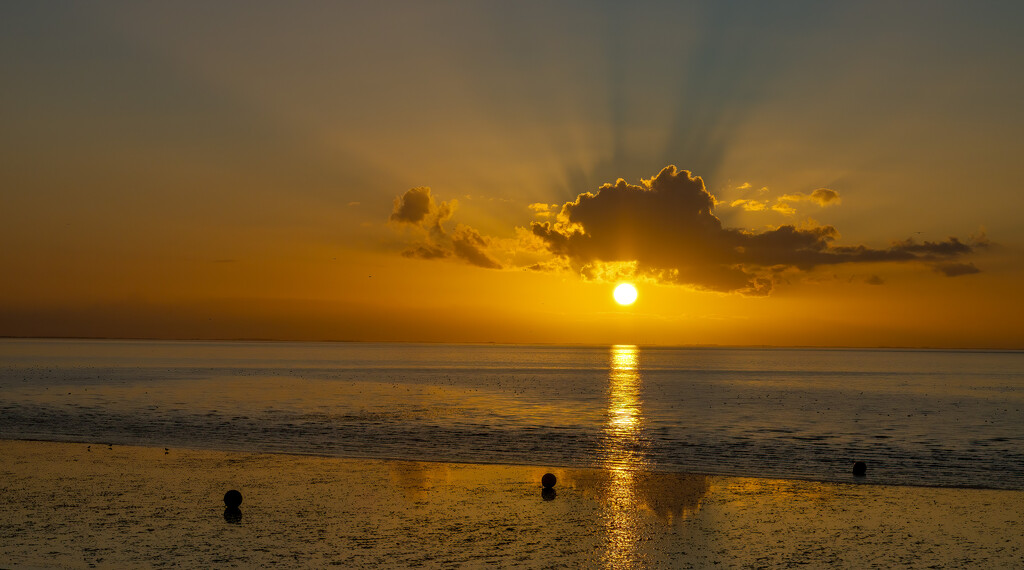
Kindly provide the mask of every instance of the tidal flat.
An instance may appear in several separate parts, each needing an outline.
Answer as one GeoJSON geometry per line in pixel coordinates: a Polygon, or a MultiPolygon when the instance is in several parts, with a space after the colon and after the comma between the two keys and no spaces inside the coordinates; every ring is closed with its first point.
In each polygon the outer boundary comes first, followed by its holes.
{"type": "Polygon", "coordinates": [[[169,566],[200,567],[576,567],[895,567],[1016,567],[1024,561],[1024,491],[875,485],[864,482],[837,483],[634,470],[627,468],[595,469],[362,459],[57,442],[0,440],[0,566],[19,568],[53,568],[169,566]],[[227,512],[222,496],[232,488],[244,495],[238,514],[227,512]],[[556,475],[555,494],[543,494],[540,479],[547,471],[556,475]]]}

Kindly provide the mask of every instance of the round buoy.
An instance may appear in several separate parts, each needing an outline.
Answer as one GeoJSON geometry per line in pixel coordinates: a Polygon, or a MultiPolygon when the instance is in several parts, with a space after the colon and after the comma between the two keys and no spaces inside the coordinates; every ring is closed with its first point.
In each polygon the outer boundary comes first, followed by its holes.
{"type": "Polygon", "coordinates": [[[243,499],[242,495],[239,491],[235,490],[229,490],[224,496],[224,502],[227,507],[236,508],[241,504],[243,499]]]}
{"type": "Polygon", "coordinates": [[[866,463],[858,461],[854,463],[853,470],[853,476],[865,476],[866,472],[866,463]]]}
{"type": "Polygon", "coordinates": [[[555,475],[551,473],[545,473],[542,477],[541,481],[543,488],[552,488],[556,485],[557,479],[555,475]]]}

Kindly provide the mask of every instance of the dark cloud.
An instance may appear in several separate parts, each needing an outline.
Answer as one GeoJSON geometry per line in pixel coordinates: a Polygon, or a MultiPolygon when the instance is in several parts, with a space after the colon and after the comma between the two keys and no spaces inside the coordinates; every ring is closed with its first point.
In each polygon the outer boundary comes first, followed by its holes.
{"type": "Polygon", "coordinates": [[[877,275],[873,275],[865,280],[865,284],[866,283],[870,285],[884,285],[884,280],[877,275]]]}
{"type": "Polygon", "coordinates": [[[403,195],[395,199],[394,204],[394,209],[390,217],[391,221],[417,224],[424,220],[431,211],[435,209],[434,200],[428,187],[417,187],[409,190],[403,195]]]}
{"type": "MultiPolygon", "coordinates": [[[[509,263],[516,267],[542,271],[573,270],[586,280],[607,281],[641,277],[659,282],[692,286],[708,290],[765,296],[792,275],[825,266],[847,263],[910,262],[926,264],[949,278],[979,272],[978,267],[958,259],[990,244],[983,234],[966,243],[953,236],[944,241],[895,240],[888,248],[873,248],[862,245],[838,245],[839,231],[833,226],[810,223],[800,226],[789,224],[763,231],[724,227],[714,211],[717,201],[707,190],[702,179],[668,165],[654,177],[635,186],[622,179],[581,194],[558,209],[547,204],[532,204],[528,207],[538,213],[559,212],[553,221],[535,221],[515,245],[518,252],[532,252],[509,263]]],[[[436,201],[428,187],[417,187],[396,198],[390,219],[419,237],[402,255],[423,259],[456,259],[483,268],[500,269],[504,266],[492,255],[493,240],[467,225],[457,224],[451,233],[445,228],[458,204],[454,201],[436,201]]],[[[778,198],[776,206],[804,200],[824,206],[839,203],[839,192],[820,187],[809,194],[790,194],[778,198]]],[[[866,283],[882,284],[880,277],[871,276],[866,283]]]]}
{"type": "Polygon", "coordinates": [[[824,188],[819,188],[810,193],[810,199],[823,206],[832,203],[838,203],[840,199],[839,194],[835,190],[824,188]]]}
{"type": "MultiPolygon", "coordinates": [[[[714,213],[715,199],[706,189],[702,179],[669,165],[653,178],[634,185],[620,179],[614,184],[605,184],[595,193],[584,193],[563,206],[556,222],[533,222],[531,231],[543,241],[550,252],[565,259],[585,276],[595,272],[594,267],[609,263],[635,262],[635,274],[673,283],[691,285],[710,290],[758,295],[769,294],[779,273],[785,269],[809,270],[822,265],[862,262],[929,262],[946,275],[959,274],[964,268],[947,270],[951,259],[972,252],[974,248],[954,238],[941,242],[900,241],[885,249],[875,249],[864,246],[836,246],[840,234],[834,227],[826,225],[795,226],[787,225],[761,232],[724,227],[714,213]]],[[[838,193],[827,189],[820,189],[802,198],[823,204],[838,200],[838,193]]]]}
{"type": "Polygon", "coordinates": [[[406,257],[425,259],[441,259],[455,257],[476,266],[493,269],[499,269],[503,266],[486,252],[490,240],[471,227],[459,224],[453,233],[449,234],[444,225],[451,217],[457,205],[455,201],[435,202],[429,187],[417,187],[409,190],[395,200],[390,220],[398,223],[412,225],[422,232],[422,240],[401,253],[406,257]]]}
{"type": "Polygon", "coordinates": [[[948,277],[953,277],[978,273],[981,271],[972,263],[963,263],[949,262],[947,263],[940,263],[933,265],[934,269],[948,277]]]}
{"type": "Polygon", "coordinates": [[[922,243],[915,242],[912,238],[904,241],[894,243],[892,249],[898,251],[903,251],[912,253],[926,259],[934,259],[970,253],[973,251],[973,247],[967,244],[963,243],[956,237],[950,237],[947,241],[941,242],[934,242],[926,241],[922,243]]]}
{"type": "Polygon", "coordinates": [[[403,256],[412,258],[429,259],[438,259],[450,257],[450,252],[435,246],[421,244],[402,252],[403,256]]]}
{"type": "Polygon", "coordinates": [[[451,237],[452,247],[455,255],[473,265],[493,269],[500,269],[502,265],[489,256],[486,251],[488,240],[482,236],[476,229],[459,224],[451,237]]]}

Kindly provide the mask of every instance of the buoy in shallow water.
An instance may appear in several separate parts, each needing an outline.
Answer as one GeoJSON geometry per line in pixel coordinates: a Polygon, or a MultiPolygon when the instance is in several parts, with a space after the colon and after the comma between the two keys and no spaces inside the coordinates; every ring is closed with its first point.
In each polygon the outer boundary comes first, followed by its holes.
{"type": "Polygon", "coordinates": [[[854,463],[853,470],[853,476],[865,476],[866,472],[866,463],[858,461],[854,463]]]}
{"type": "Polygon", "coordinates": [[[553,488],[558,480],[555,475],[551,473],[545,473],[542,477],[541,481],[543,488],[553,488]]]}
{"type": "Polygon", "coordinates": [[[224,502],[227,507],[233,508],[237,508],[242,502],[242,496],[240,492],[236,490],[229,490],[224,496],[224,502]]]}

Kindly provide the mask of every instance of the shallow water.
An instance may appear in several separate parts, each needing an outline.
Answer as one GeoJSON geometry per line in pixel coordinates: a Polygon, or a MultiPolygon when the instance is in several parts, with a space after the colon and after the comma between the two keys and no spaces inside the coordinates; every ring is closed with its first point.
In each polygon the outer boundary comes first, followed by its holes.
{"type": "Polygon", "coordinates": [[[868,462],[867,483],[1024,488],[1024,352],[746,349],[305,343],[0,340],[0,437],[418,460],[600,467],[848,481],[853,461],[868,462]]]}

